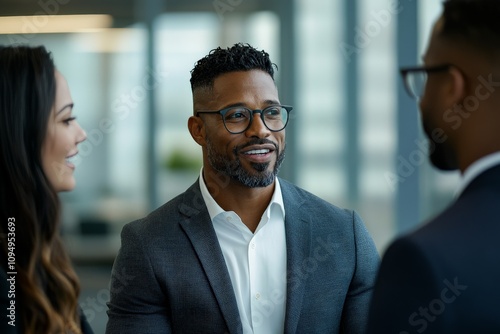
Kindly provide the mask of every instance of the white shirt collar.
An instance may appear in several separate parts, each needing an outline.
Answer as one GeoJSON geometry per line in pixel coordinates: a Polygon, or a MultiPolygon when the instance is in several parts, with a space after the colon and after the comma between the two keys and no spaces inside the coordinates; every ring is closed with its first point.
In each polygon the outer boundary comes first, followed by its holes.
{"type": "Polygon", "coordinates": [[[455,195],[455,197],[458,197],[472,181],[474,179],[479,175],[488,169],[496,165],[500,164],[500,152],[496,152],[485,156],[477,160],[468,167],[464,172],[460,183],[455,195]]]}
{"type": "MultiPolygon", "coordinates": [[[[249,229],[235,212],[223,210],[215,201],[208,190],[211,184],[206,185],[202,170],[200,174],[199,183],[201,192],[209,213],[224,258],[231,282],[243,329],[243,333],[283,333],[286,308],[286,282],[283,278],[287,271],[286,266],[287,261],[286,238],[284,219],[284,208],[281,187],[276,177],[274,191],[270,202],[262,216],[254,233],[249,229]],[[273,312],[268,312],[270,304],[273,312]]],[[[217,191],[223,191],[223,189],[213,189],[217,191]]],[[[218,186],[223,187],[224,182],[218,186]]]]}
{"type": "MultiPolygon", "coordinates": [[[[203,177],[203,168],[201,168],[199,180],[200,189],[205,203],[207,207],[212,222],[216,216],[220,214],[226,212],[218,204],[213,198],[209,192],[203,177]]],[[[265,211],[269,213],[269,208],[275,205],[279,206],[284,218],[285,216],[284,204],[280,184],[277,177],[275,180],[275,187],[273,195],[268,207],[265,211]]]]}

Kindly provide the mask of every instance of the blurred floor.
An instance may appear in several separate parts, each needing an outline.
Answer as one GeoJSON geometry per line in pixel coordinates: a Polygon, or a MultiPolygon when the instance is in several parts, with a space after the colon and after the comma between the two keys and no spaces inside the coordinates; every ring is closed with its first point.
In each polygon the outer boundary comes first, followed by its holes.
{"type": "Polygon", "coordinates": [[[80,279],[81,289],[80,299],[79,300],[80,306],[87,318],[87,319],[95,334],[104,334],[106,325],[108,318],[106,311],[107,311],[107,306],[106,304],[109,300],[109,286],[112,264],[110,263],[103,264],[75,264],[75,270],[80,279]]]}

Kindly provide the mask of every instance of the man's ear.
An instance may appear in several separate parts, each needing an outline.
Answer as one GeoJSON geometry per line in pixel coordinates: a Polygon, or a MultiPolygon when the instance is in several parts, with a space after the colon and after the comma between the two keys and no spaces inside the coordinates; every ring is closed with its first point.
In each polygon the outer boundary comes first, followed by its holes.
{"type": "Polygon", "coordinates": [[[201,146],[205,146],[205,129],[203,120],[200,117],[192,116],[188,119],[188,128],[191,135],[194,140],[201,146]]]}
{"type": "Polygon", "coordinates": [[[449,70],[450,80],[446,92],[446,100],[447,104],[452,105],[461,104],[466,95],[466,79],[463,73],[458,69],[453,66],[451,66],[449,70]]]}

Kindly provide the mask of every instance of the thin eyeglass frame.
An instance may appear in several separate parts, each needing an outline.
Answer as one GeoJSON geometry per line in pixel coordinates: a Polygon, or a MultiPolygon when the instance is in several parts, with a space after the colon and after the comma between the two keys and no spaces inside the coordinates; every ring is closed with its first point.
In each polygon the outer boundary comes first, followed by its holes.
{"type": "MultiPolygon", "coordinates": [[[[444,64],[440,65],[427,67],[425,66],[411,67],[401,68],[400,71],[403,81],[405,89],[409,96],[418,100],[423,96],[420,96],[411,88],[410,79],[413,75],[424,72],[428,74],[431,73],[446,71],[454,65],[450,64],[444,64]]],[[[425,88],[425,86],[427,83],[427,79],[426,77],[421,90],[423,95],[425,88]]]]}

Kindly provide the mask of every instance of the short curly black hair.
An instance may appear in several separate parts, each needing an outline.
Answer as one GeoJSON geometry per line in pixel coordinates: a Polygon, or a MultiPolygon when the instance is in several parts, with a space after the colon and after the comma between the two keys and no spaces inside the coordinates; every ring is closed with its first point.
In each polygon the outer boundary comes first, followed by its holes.
{"type": "Polygon", "coordinates": [[[500,15],[500,1],[496,0],[448,0],[443,3],[444,8],[443,15],[443,26],[439,36],[450,39],[464,42],[481,50],[494,55],[500,51],[500,25],[498,22],[500,15]]]}
{"type": "Polygon", "coordinates": [[[260,70],[264,71],[270,75],[274,79],[274,69],[277,68],[276,64],[272,63],[267,52],[258,50],[248,44],[237,43],[231,47],[223,49],[219,47],[210,51],[208,55],[196,62],[195,66],[191,72],[191,87],[193,91],[197,88],[204,87],[212,87],[214,80],[220,75],[225,73],[237,71],[260,70]]]}

